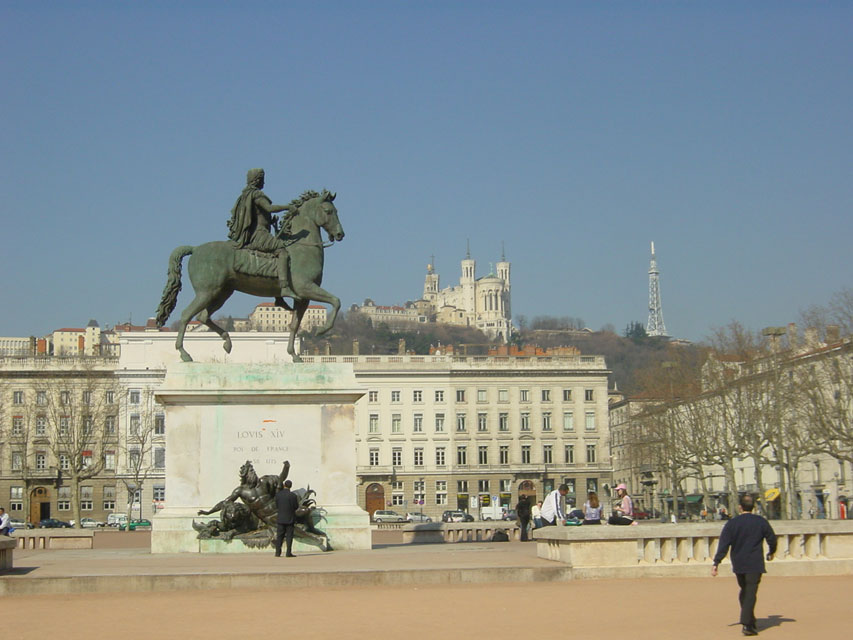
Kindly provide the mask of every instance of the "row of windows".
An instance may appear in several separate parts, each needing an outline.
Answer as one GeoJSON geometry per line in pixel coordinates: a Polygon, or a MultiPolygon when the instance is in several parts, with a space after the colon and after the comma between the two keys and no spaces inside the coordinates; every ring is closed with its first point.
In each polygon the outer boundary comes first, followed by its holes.
{"type": "MultiPolygon", "coordinates": [[[[141,404],[142,394],[141,390],[128,390],[128,402],[132,405],[137,405],[141,404]]],[[[12,392],[12,401],[13,405],[21,405],[25,404],[26,394],[24,390],[16,390],[12,392]]],[[[69,405],[72,403],[73,395],[71,391],[67,390],[60,390],[58,399],[60,404],[65,405],[69,405]]],[[[37,405],[47,405],[49,398],[47,390],[37,390],[35,393],[35,400],[37,405]]],[[[90,390],[81,391],[80,398],[82,405],[92,405],[94,397],[94,392],[90,390]]],[[[104,401],[108,404],[114,404],[116,401],[116,390],[107,390],[102,393],[104,393],[104,401]]]]}
{"type": "MultiPolygon", "coordinates": [[[[490,389],[476,389],[476,403],[487,403],[491,401],[489,397],[490,389]]],[[[551,402],[556,395],[552,393],[553,389],[540,389],[539,398],[540,402],[551,402]]],[[[530,389],[520,389],[518,398],[521,403],[531,402],[533,396],[530,389]]],[[[468,402],[468,389],[455,389],[456,403],[468,402]]],[[[510,389],[497,389],[497,402],[509,402],[510,389]]],[[[392,403],[402,402],[402,390],[390,390],[390,399],[392,403]]],[[[573,402],[573,389],[562,389],[562,402],[573,402]]],[[[412,402],[420,403],[424,401],[423,390],[412,390],[412,402]]],[[[445,390],[436,389],[433,396],[435,402],[440,403],[445,402],[445,390]]],[[[592,403],[595,399],[594,389],[584,389],[584,401],[592,403]]],[[[373,403],[379,402],[379,390],[369,390],[368,395],[368,402],[373,403]]]]}
{"type": "MultiPolygon", "coordinates": [[[[479,412],[476,417],[476,432],[487,432],[491,430],[488,412],[479,412]]],[[[381,434],[380,414],[368,414],[368,434],[381,434]]],[[[574,411],[565,411],[562,415],[562,431],[575,431],[574,411]]],[[[463,433],[468,431],[468,414],[462,413],[457,413],[455,419],[455,429],[457,433],[463,433]]],[[[420,412],[412,415],[411,433],[424,433],[424,416],[420,412]]],[[[499,432],[509,432],[511,427],[509,413],[503,412],[498,414],[497,426],[499,432]]],[[[518,427],[520,431],[525,432],[531,431],[531,414],[527,412],[521,412],[518,417],[518,427]]],[[[390,424],[391,434],[398,434],[403,433],[403,427],[402,414],[392,414],[390,424]]],[[[540,424],[542,431],[553,431],[552,412],[546,411],[540,413],[540,424]]],[[[446,417],[444,413],[435,413],[433,425],[435,433],[444,433],[446,426],[446,417]]],[[[586,411],[584,417],[584,427],[586,431],[594,431],[596,427],[595,411],[586,411]]]]}
{"type": "MultiPolygon", "coordinates": [[[[79,498],[81,511],[91,511],[94,507],[94,486],[80,486],[79,491],[79,498]]],[[[10,511],[23,511],[23,502],[24,488],[20,486],[11,486],[10,491],[10,511]]],[[[59,511],[71,511],[71,487],[60,487],[57,492],[57,507],[59,511]]],[[[104,511],[113,511],[115,507],[116,490],[115,486],[103,486],[102,502],[104,511]]],[[[165,500],[165,485],[153,485],[153,498],[156,502],[165,500]]],[[[141,496],[141,492],[137,490],[128,495],[128,503],[139,503],[141,496]]]]}
{"type": "MultiPolygon", "coordinates": [[[[49,464],[49,456],[47,452],[38,451],[33,454],[33,469],[40,471],[47,471],[49,464]]],[[[165,448],[157,447],[152,450],[152,461],[154,469],[165,469],[165,448]]],[[[11,451],[11,471],[20,471],[24,470],[25,452],[11,451]]],[[[140,450],[131,448],[128,453],[128,463],[131,468],[136,469],[140,468],[143,462],[140,450]]],[[[104,469],[109,470],[116,470],[116,451],[105,451],[104,456],[104,469]]],[[[63,471],[71,470],[71,456],[64,454],[58,454],[58,468],[63,471]]],[[[94,461],[91,451],[86,451],[80,457],[80,464],[83,469],[92,465],[94,461]]]]}
{"type": "MultiPolygon", "coordinates": [[[[491,447],[487,445],[478,446],[476,450],[476,462],[473,457],[473,446],[471,456],[469,456],[469,447],[464,445],[456,446],[456,465],[465,466],[471,464],[486,465],[490,464],[491,453],[491,447]]],[[[541,464],[555,464],[555,448],[552,444],[542,445],[541,464]]],[[[567,443],[563,448],[563,462],[567,464],[574,464],[579,461],[576,458],[576,445],[567,443]]],[[[511,464],[511,453],[509,445],[500,445],[498,451],[497,464],[506,465],[511,464]]],[[[424,447],[415,447],[412,452],[412,464],[416,467],[424,466],[425,454],[424,447]]],[[[434,460],[436,466],[442,467],[447,465],[448,455],[445,447],[436,447],[434,460]]],[[[587,443],[585,447],[585,463],[597,463],[597,444],[587,443]]],[[[404,465],[403,447],[396,447],[391,450],[391,465],[396,467],[404,465]]],[[[532,445],[520,445],[520,464],[532,464],[532,445]]],[[[369,466],[381,466],[380,448],[370,448],[368,454],[369,466]]]]}
{"type": "MultiPolygon", "coordinates": [[[[48,435],[49,421],[47,415],[37,415],[34,422],[35,429],[34,436],[39,437],[48,435]]],[[[24,416],[12,416],[11,433],[13,437],[23,437],[25,433],[26,421],[24,416]]],[[[129,419],[129,432],[131,436],[139,436],[142,420],[140,414],[130,414],[129,419]]],[[[58,426],[59,436],[68,436],[73,423],[72,416],[60,416],[58,426]]],[[[116,435],[118,417],[114,415],[104,417],[104,431],[107,436],[116,435]]],[[[156,414],[154,418],[153,428],[155,437],[165,435],[165,414],[156,414]]],[[[88,435],[94,430],[94,416],[81,416],[80,421],[84,435],[88,435]]]]}
{"type": "MultiPolygon", "coordinates": [[[[433,496],[435,506],[448,504],[447,481],[436,481],[433,496]]],[[[404,482],[392,482],[392,505],[400,506],[406,503],[404,482]]],[[[424,506],[429,504],[424,481],[415,481],[412,486],[413,492],[413,498],[415,502],[423,501],[424,506]]],[[[469,480],[460,480],[456,482],[457,499],[467,500],[469,493],[469,480]]],[[[479,479],[477,483],[477,492],[482,495],[491,495],[493,485],[490,479],[479,479]]],[[[501,494],[510,494],[512,490],[512,479],[499,479],[497,485],[501,494]]],[[[587,492],[598,492],[599,481],[598,477],[586,478],[585,484],[587,492]]],[[[576,478],[564,478],[563,482],[568,486],[568,495],[576,494],[576,478]]]]}

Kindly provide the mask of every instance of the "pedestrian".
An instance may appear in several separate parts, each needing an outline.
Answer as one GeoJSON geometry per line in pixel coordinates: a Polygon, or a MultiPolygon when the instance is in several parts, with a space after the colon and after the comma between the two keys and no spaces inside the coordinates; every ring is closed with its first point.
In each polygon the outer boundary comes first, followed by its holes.
{"type": "Polygon", "coordinates": [[[520,529],[520,541],[528,541],[528,528],[530,524],[531,516],[531,506],[527,496],[522,494],[516,506],[516,512],[518,517],[520,529]]]}
{"type": "Polygon", "coordinates": [[[531,513],[533,521],[534,529],[540,528],[543,526],[543,522],[541,516],[542,501],[538,501],[536,504],[532,505],[531,509],[531,513]]]}
{"type": "Polygon", "coordinates": [[[633,516],[633,503],[632,498],[628,495],[627,486],[623,483],[616,486],[617,497],[620,501],[614,507],[613,513],[609,519],[607,524],[614,525],[631,525],[635,524],[633,516]]]}
{"type": "Polygon", "coordinates": [[[768,549],[766,560],[771,561],[776,551],[777,543],[774,531],[767,520],[752,513],[755,505],[753,496],[746,494],[740,500],[741,514],[727,522],[722,530],[710,575],[717,576],[719,565],[731,547],[731,563],[739,586],[740,620],[743,635],[753,636],[758,634],[754,612],[761,575],[766,572],[764,560],[763,541],[767,541],[768,549]]]}
{"type": "Polygon", "coordinates": [[[593,491],[588,491],[588,499],[583,508],[584,517],[582,524],[585,525],[601,525],[602,509],[597,494],[593,491]]]}
{"type": "Polygon", "coordinates": [[[0,506],[0,535],[8,536],[11,527],[10,523],[10,519],[4,508],[0,506]]]}
{"type": "Polygon", "coordinates": [[[562,500],[568,493],[568,484],[561,484],[558,488],[550,492],[546,497],[543,503],[540,511],[543,524],[542,526],[552,526],[565,523],[566,517],[563,509],[562,500]]]}
{"type": "Polygon", "coordinates": [[[277,508],[277,533],[275,541],[275,557],[280,557],[282,549],[282,542],[286,540],[286,557],[293,557],[292,548],[296,512],[299,507],[299,500],[296,494],[291,491],[292,481],[288,479],[284,483],[283,488],[277,492],[275,499],[277,508]]]}

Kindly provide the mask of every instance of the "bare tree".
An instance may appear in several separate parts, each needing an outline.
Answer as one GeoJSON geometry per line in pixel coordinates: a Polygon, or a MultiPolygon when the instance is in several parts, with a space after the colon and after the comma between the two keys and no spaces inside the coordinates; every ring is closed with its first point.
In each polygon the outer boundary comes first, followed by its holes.
{"type": "Polygon", "coordinates": [[[44,442],[58,465],[59,483],[68,480],[70,504],[76,527],[81,527],[81,499],[89,503],[94,497],[80,495],[82,482],[99,476],[105,469],[109,418],[116,412],[115,402],[118,392],[118,385],[112,370],[98,367],[96,358],[74,358],[70,366],[60,371],[46,371],[48,375],[35,378],[32,383],[32,390],[36,399],[37,420],[44,419],[45,435],[44,442]]]}
{"type": "Polygon", "coordinates": [[[123,470],[119,475],[120,480],[125,487],[128,498],[127,503],[127,517],[130,522],[135,497],[139,495],[139,519],[142,519],[142,497],[146,483],[154,475],[165,466],[165,450],[162,446],[165,427],[163,412],[155,408],[152,392],[148,390],[130,390],[129,394],[139,394],[131,399],[127,411],[127,436],[122,439],[121,454],[124,464],[123,470]]]}
{"type": "Polygon", "coordinates": [[[838,326],[842,336],[850,336],[853,332],[853,288],[846,287],[834,293],[828,304],[824,305],[815,305],[801,312],[801,321],[803,326],[817,328],[822,334],[830,324],[838,326]]]}
{"type": "Polygon", "coordinates": [[[838,459],[853,463],[853,354],[853,341],[846,339],[843,343],[827,350],[822,350],[804,359],[797,372],[796,383],[802,401],[799,406],[799,414],[803,423],[809,426],[810,435],[817,450],[838,459]]]}

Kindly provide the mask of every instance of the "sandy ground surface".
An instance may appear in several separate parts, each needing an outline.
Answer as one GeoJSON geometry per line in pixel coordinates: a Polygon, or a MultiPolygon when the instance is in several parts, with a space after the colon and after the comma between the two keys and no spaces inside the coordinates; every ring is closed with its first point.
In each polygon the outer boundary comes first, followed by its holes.
{"type": "MultiPolygon", "coordinates": [[[[732,575],[712,579],[599,580],[549,583],[382,587],[260,591],[202,591],[132,594],[9,597],[0,599],[0,618],[3,622],[4,637],[72,640],[110,637],[223,640],[242,637],[364,640],[465,637],[495,640],[527,638],[547,639],[568,637],[654,639],[742,638],[737,619],[737,585],[732,575]]],[[[765,579],[760,587],[757,611],[760,636],[775,639],[841,638],[850,636],[849,608],[853,591],[853,576],[765,579]]]]}

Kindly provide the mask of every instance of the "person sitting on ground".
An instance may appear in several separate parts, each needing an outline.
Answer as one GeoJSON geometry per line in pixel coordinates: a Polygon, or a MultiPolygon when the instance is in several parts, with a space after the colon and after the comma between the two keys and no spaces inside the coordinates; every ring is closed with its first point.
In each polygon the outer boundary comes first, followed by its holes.
{"type": "Polygon", "coordinates": [[[538,501],[538,502],[531,506],[531,512],[533,523],[533,529],[541,528],[543,525],[541,514],[542,501],[538,501]]]}
{"type": "Polygon", "coordinates": [[[623,482],[616,487],[617,496],[621,501],[615,505],[613,515],[608,519],[608,524],[615,525],[631,525],[635,524],[633,516],[633,502],[627,491],[627,487],[623,482]]]}
{"type": "Polygon", "coordinates": [[[583,525],[601,525],[602,509],[598,497],[595,491],[588,491],[588,499],[583,508],[584,514],[583,525]]]}

